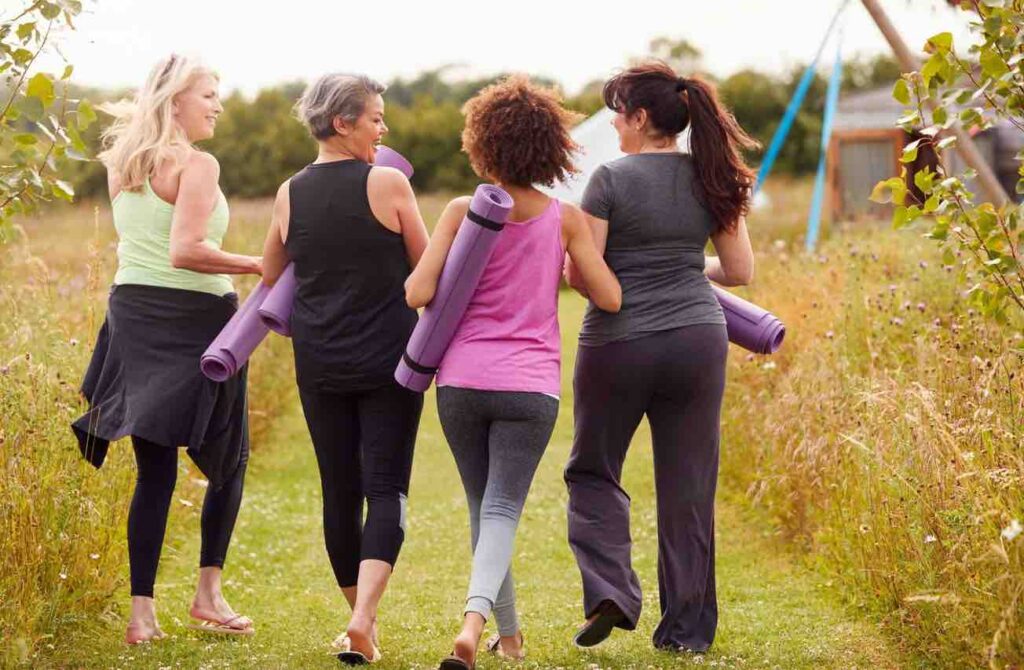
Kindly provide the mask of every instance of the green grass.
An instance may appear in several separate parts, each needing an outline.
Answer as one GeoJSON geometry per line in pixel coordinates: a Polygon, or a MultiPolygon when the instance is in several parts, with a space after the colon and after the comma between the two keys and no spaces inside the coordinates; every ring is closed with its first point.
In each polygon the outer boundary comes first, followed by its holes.
{"type": "MultiPolygon", "coordinates": [[[[720,498],[717,529],[720,623],[718,638],[710,655],[694,658],[654,651],[649,640],[658,619],[655,516],[650,439],[645,427],[639,432],[626,465],[625,485],[633,498],[634,561],[645,590],[644,611],[637,632],[616,632],[607,644],[588,653],[574,649],[569,640],[582,615],[579,576],[565,537],[566,492],[560,476],[571,444],[571,373],[583,301],[563,292],[561,313],[564,347],[563,400],[557,428],[536,477],[519,532],[514,566],[520,611],[529,657],[523,668],[673,668],[699,666],[726,668],[906,668],[874,626],[841,604],[837,590],[779,544],[772,530],[739,499],[720,498]]],[[[226,572],[226,593],[237,609],[255,618],[259,632],[251,639],[215,639],[183,628],[192,590],[198,551],[199,507],[175,504],[172,514],[187,517],[163,555],[157,590],[162,626],[172,637],[155,644],[127,649],[121,642],[129,593],[121,588],[115,609],[42,648],[32,667],[117,668],[338,667],[326,646],[345,625],[348,610],[334,582],[323,545],[317,467],[299,407],[293,403],[288,405],[252,458],[244,501],[226,572]]],[[[433,392],[428,397],[420,429],[410,497],[408,537],[380,614],[384,668],[431,668],[450,650],[451,637],[457,632],[470,561],[467,519],[462,489],[438,422],[433,392]]],[[[501,663],[481,655],[480,666],[494,668],[501,663]]],[[[179,478],[179,490],[197,486],[187,477],[179,478]]]]}

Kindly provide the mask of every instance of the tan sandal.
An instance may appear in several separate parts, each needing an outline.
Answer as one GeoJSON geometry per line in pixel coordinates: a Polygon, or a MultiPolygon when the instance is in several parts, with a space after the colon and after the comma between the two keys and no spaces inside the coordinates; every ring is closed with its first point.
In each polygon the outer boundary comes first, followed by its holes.
{"type": "Polygon", "coordinates": [[[500,643],[502,637],[498,634],[494,634],[486,641],[485,646],[487,652],[502,659],[517,661],[522,661],[525,657],[525,651],[524,638],[521,630],[516,633],[519,639],[521,650],[519,655],[513,656],[508,654],[502,649],[500,643]]]}
{"type": "Polygon", "coordinates": [[[222,620],[218,620],[191,615],[193,621],[185,626],[190,629],[208,633],[229,635],[250,636],[254,634],[255,630],[252,622],[242,615],[237,615],[222,620]],[[246,623],[242,624],[243,619],[246,623]]]}

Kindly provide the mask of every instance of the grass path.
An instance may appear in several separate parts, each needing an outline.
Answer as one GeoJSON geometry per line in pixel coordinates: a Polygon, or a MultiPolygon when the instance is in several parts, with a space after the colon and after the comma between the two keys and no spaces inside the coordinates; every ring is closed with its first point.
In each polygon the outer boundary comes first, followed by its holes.
{"type": "MultiPolygon", "coordinates": [[[[524,668],[780,668],[906,668],[873,625],[856,620],[824,581],[785,553],[739,503],[721,495],[717,522],[720,625],[713,653],[693,659],[652,649],[649,638],[657,621],[656,546],[652,461],[646,427],[637,434],[626,468],[625,485],[633,497],[634,562],[645,590],[644,612],[637,632],[616,634],[600,649],[581,652],[568,643],[581,616],[579,575],[565,538],[565,489],[560,476],[571,442],[571,403],[566,392],[558,425],[533,486],[518,536],[515,563],[519,604],[529,656],[524,668]]],[[[184,629],[198,551],[198,509],[176,503],[172,514],[190,514],[185,535],[165,550],[157,586],[162,625],[171,638],[152,645],[129,649],[121,644],[127,591],[117,595],[122,611],[110,614],[55,647],[36,667],[115,668],[338,668],[326,645],[345,625],[347,609],[334,583],[322,541],[319,488],[315,462],[299,407],[294,403],[272,430],[271,439],[252,458],[244,501],[229,558],[226,593],[237,609],[256,620],[259,633],[251,639],[210,638],[184,629]]],[[[470,560],[465,503],[456,471],[440,430],[432,392],[427,400],[418,443],[410,498],[408,538],[380,614],[384,668],[432,668],[447,651],[458,626],[470,560]]],[[[579,323],[579,301],[563,295],[563,326],[579,323]]],[[[480,668],[497,668],[499,661],[481,656],[480,668]]],[[[572,368],[572,347],[566,346],[566,380],[572,368]]],[[[179,477],[179,487],[197,486],[189,477],[179,477]]],[[[575,338],[571,328],[564,327],[567,344],[575,338]]]]}

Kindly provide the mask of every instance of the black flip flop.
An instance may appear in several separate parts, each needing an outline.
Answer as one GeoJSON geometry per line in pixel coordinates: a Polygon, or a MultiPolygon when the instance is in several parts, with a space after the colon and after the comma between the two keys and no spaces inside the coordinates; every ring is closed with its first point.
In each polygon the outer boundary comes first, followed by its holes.
{"type": "Polygon", "coordinates": [[[465,660],[453,654],[443,658],[438,667],[438,670],[474,670],[474,667],[469,665],[465,660]]]}
{"type": "Polygon", "coordinates": [[[593,620],[583,625],[577,632],[574,638],[574,643],[579,647],[586,648],[596,646],[608,638],[614,628],[626,620],[626,616],[612,600],[605,600],[598,607],[598,616],[593,620]]]}
{"type": "Polygon", "coordinates": [[[354,651],[345,651],[337,653],[337,659],[343,664],[352,666],[359,665],[366,665],[370,664],[370,660],[362,653],[354,651]]]}

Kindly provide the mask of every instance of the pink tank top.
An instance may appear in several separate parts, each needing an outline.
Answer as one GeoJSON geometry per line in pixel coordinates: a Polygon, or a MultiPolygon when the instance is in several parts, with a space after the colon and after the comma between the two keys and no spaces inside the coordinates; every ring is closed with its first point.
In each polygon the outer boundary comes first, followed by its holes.
{"type": "Polygon", "coordinates": [[[560,361],[560,334],[558,320],[558,296],[565,252],[561,238],[561,215],[559,202],[553,198],[541,214],[526,221],[506,223],[460,325],[439,367],[437,385],[484,390],[534,392],[559,395],[561,386],[560,361]]]}

